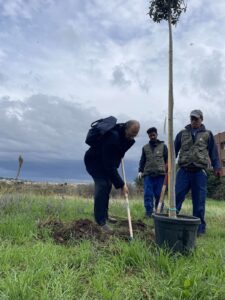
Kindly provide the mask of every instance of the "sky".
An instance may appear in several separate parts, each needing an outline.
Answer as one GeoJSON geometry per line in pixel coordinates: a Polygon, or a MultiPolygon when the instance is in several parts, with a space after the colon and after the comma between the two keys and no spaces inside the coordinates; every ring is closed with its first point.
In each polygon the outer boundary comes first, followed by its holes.
{"type": "MultiPolygon", "coordinates": [[[[91,122],[102,117],[113,115],[121,122],[136,118],[141,124],[141,130],[132,149],[127,152],[126,157],[129,179],[136,175],[142,146],[148,142],[146,131],[151,126],[158,127],[159,139],[167,141],[167,131],[164,125],[168,109],[168,29],[166,21],[156,25],[148,16],[149,1],[142,0],[0,0],[0,177],[14,177],[16,173],[18,156],[22,155],[24,163],[21,173],[22,178],[40,180],[89,180],[82,162],[85,151],[89,148],[84,141],[91,122]]],[[[225,41],[224,37],[225,19],[225,0],[187,0],[187,11],[181,17],[177,26],[173,28],[174,54],[174,136],[189,122],[190,110],[201,109],[204,115],[204,125],[215,134],[225,131],[224,117],[225,113],[225,41]]]]}

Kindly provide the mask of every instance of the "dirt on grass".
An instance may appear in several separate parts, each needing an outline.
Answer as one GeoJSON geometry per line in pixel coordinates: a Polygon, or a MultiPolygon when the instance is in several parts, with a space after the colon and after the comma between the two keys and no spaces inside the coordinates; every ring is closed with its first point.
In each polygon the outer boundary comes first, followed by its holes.
{"type": "MultiPolygon", "coordinates": [[[[59,220],[53,219],[47,219],[49,220],[38,221],[38,227],[40,231],[39,237],[42,238],[42,231],[45,227],[49,230],[52,237],[56,243],[66,244],[70,241],[92,240],[96,240],[101,242],[105,242],[114,237],[124,240],[130,240],[128,221],[124,219],[120,219],[117,223],[110,227],[113,229],[113,233],[104,232],[101,227],[92,221],[88,219],[81,219],[69,222],[63,222],[59,220]]],[[[149,242],[154,241],[154,237],[153,228],[146,225],[143,221],[139,220],[133,220],[132,225],[134,238],[138,236],[139,237],[144,239],[149,242]]]]}

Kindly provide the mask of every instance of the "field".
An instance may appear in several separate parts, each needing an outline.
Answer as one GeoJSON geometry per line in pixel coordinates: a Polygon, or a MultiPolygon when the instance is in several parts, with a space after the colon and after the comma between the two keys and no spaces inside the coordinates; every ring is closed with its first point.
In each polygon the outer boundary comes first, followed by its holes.
{"type": "MultiPolygon", "coordinates": [[[[197,239],[197,249],[188,256],[176,255],[157,248],[153,240],[153,220],[143,220],[143,208],[141,199],[131,200],[131,207],[132,217],[136,225],[133,242],[128,240],[129,235],[125,221],[126,217],[126,211],[124,203],[121,199],[111,201],[110,212],[120,218],[122,230],[117,224],[115,231],[120,233],[113,236],[95,235],[75,235],[71,228],[76,225],[78,220],[85,220],[85,224],[93,220],[92,212],[93,208],[91,199],[76,198],[72,196],[63,197],[54,195],[47,196],[30,194],[3,193],[0,197],[0,300],[59,299],[113,299],[117,300],[124,299],[205,299],[225,299],[225,202],[207,201],[207,234],[203,237],[197,239]],[[63,235],[54,235],[53,227],[59,230],[63,235]]],[[[187,200],[183,212],[191,214],[191,202],[187,200]]]]}

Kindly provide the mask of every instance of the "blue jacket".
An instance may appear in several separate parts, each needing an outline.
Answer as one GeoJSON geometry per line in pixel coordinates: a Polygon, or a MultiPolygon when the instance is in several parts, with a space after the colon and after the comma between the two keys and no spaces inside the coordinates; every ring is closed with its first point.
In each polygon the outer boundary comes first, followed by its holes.
{"type": "MultiPolygon", "coordinates": [[[[208,152],[211,163],[214,169],[220,169],[221,167],[221,165],[219,157],[217,145],[216,145],[214,137],[211,131],[209,131],[208,148],[208,152]]],[[[178,155],[179,151],[181,147],[181,141],[182,131],[180,131],[177,135],[174,142],[176,158],[178,155]]],[[[198,128],[196,134],[198,134],[198,132],[206,131],[206,129],[204,125],[202,124],[199,129],[198,128]]],[[[192,131],[192,128],[190,124],[184,128],[190,131],[192,131]]],[[[194,143],[195,140],[195,137],[192,133],[192,137],[194,143]]]]}
{"type": "Polygon", "coordinates": [[[127,139],[125,136],[125,128],[124,124],[117,124],[114,129],[108,132],[99,146],[95,147],[90,147],[85,154],[84,160],[86,168],[89,174],[93,177],[101,177],[103,176],[109,179],[117,189],[124,187],[124,182],[117,170],[120,166],[121,160],[124,156],[127,150],[135,143],[135,139],[127,139]]]}

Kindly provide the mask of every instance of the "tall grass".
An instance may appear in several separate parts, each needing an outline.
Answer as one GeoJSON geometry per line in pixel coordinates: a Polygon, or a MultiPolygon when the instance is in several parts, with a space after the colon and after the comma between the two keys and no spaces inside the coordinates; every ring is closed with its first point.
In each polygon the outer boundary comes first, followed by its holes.
{"type": "MultiPolygon", "coordinates": [[[[197,248],[190,256],[174,255],[157,248],[154,244],[150,244],[135,235],[132,243],[113,238],[105,242],[92,241],[72,242],[66,246],[55,244],[47,230],[43,240],[39,239],[39,232],[36,224],[40,219],[57,218],[67,222],[81,218],[92,218],[92,200],[76,199],[63,199],[53,196],[49,197],[11,194],[1,197],[0,204],[1,209],[0,214],[0,299],[18,300],[41,299],[113,299],[117,300],[134,299],[220,299],[225,300],[225,228],[225,202],[207,201],[207,234],[197,240],[197,248]]],[[[111,214],[126,217],[126,210],[123,202],[115,199],[110,206],[111,214]]],[[[142,201],[131,201],[131,211],[133,219],[143,218],[144,213],[142,201]]],[[[191,213],[191,202],[187,200],[184,209],[184,213],[191,213]]],[[[153,225],[152,220],[146,222],[151,228],[153,225]]]]}

